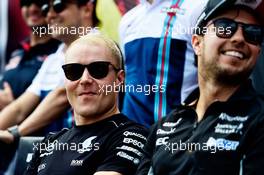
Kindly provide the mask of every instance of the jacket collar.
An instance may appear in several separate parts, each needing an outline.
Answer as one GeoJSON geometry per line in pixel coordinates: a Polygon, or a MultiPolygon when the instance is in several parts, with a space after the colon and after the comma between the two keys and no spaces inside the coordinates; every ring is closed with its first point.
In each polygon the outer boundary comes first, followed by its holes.
{"type": "MultiPolygon", "coordinates": [[[[256,97],[257,95],[257,94],[254,88],[253,89],[252,81],[253,80],[249,79],[239,87],[231,96],[226,102],[239,101],[248,101],[256,97]]],[[[193,106],[198,101],[200,93],[199,88],[199,87],[192,91],[192,92],[184,101],[182,105],[187,106],[193,106]]]]}

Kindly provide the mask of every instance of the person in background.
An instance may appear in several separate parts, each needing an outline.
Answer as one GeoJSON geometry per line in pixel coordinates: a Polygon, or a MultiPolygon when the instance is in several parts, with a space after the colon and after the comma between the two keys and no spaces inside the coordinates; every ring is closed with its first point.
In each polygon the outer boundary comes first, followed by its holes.
{"type": "Polygon", "coordinates": [[[3,64],[1,68],[1,73],[3,73],[4,69],[4,67],[9,61],[12,52],[19,47],[20,42],[24,40],[25,38],[29,36],[30,32],[30,30],[24,20],[22,16],[21,11],[20,0],[3,0],[0,2],[1,14],[1,25],[0,29],[1,31],[0,33],[2,42],[6,42],[5,44],[1,46],[3,50],[2,52],[5,52],[2,57],[1,60],[3,64]]]}
{"type": "Polygon", "coordinates": [[[97,2],[96,13],[101,23],[100,30],[102,32],[106,34],[112,39],[113,39],[117,42],[119,42],[118,29],[119,23],[121,18],[126,12],[132,8],[137,4],[136,0],[107,0],[109,1],[102,0],[98,0],[97,2]]]}
{"type": "Polygon", "coordinates": [[[261,50],[264,35],[263,26],[263,20],[264,16],[263,11],[264,1],[216,0],[209,0],[209,1],[199,18],[195,32],[192,38],[192,44],[196,55],[198,64],[198,81],[199,87],[190,94],[187,98],[184,105],[180,105],[165,118],[153,126],[144,149],[144,157],[136,175],[169,174],[178,175],[182,174],[195,175],[193,174],[212,175],[232,175],[236,174],[253,175],[263,175],[264,153],[264,114],[263,97],[259,95],[253,87],[249,77],[256,63],[261,50]]]}
{"type": "Polygon", "coordinates": [[[189,93],[197,86],[197,72],[195,64],[195,58],[191,43],[192,28],[198,15],[196,12],[203,8],[207,0],[198,1],[186,0],[143,0],[140,4],[130,11],[125,14],[120,23],[120,35],[121,47],[124,50],[126,71],[126,87],[122,111],[133,120],[142,124],[148,127],[163,117],[184,100],[189,93]]]}
{"type": "Polygon", "coordinates": [[[122,70],[122,54],[115,42],[101,34],[90,33],[72,43],[66,53],[65,59],[65,63],[62,67],[66,76],[65,85],[68,99],[73,109],[75,118],[75,123],[74,127],[68,130],[65,129],[58,133],[49,135],[41,144],[46,145],[52,144],[54,149],[44,150],[37,149],[26,171],[25,175],[49,174],[63,174],[68,175],[72,174],[85,175],[134,175],[142,153],[143,146],[146,140],[147,131],[140,125],[134,123],[121,114],[118,108],[118,92],[112,91],[108,93],[100,88],[106,86],[113,86],[114,84],[122,84],[124,80],[124,70],[122,70]],[[79,145],[74,149],[59,149],[58,145],[79,145]]]}
{"type": "Polygon", "coordinates": [[[42,0],[20,0],[21,13],[23,18],[28,27],[31,29],[30,36],[20,43],[20,47],[13,52],[10,59],[9,58],[9,63],[5,66],[5,70],[3,73],[3,78],[0,83],[3,88],[0,92],[0,110],[1,110],[15,99],[19,97],[27,88],[31,83],[33,79],[37,73],[43,62],[48,55],[56,51],[60,42],[54,39],[52,39],[50,35],[46,34],[42,36],[37,34],[39,33],[33,32],[33,28],[42,27],[46,27],[47,25],[45,18],[41,13],[42,0]]]}

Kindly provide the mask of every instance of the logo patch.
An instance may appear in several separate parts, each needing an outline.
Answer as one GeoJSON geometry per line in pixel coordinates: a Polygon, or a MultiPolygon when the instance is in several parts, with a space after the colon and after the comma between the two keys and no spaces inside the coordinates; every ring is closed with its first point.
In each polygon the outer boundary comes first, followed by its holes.
{"type": "Polygon", "coordinates": [[[97,136],[93,136],[88,138],[82,143],[82,148],[77,150],[79,153],[82,153],[91,151],[93,148],[93,146],[92,141],[97,138],[97,136]]]}
{"type": "Polygon", "coordinates": [[[82,166],[83,164],[83,160],[72,160],[70,166],[82,166]]]}
{"type": "Polygon", "coordinates": [[[228,140],[223,138],[220,138],[216,139],[212,137],[210,137],[207,142],[208,143],[206,143],[208,147],[215,147],[219,150],[231,150],[235,151],[237,148],[239,144],[239,142],[237,141],[228,140]]]}

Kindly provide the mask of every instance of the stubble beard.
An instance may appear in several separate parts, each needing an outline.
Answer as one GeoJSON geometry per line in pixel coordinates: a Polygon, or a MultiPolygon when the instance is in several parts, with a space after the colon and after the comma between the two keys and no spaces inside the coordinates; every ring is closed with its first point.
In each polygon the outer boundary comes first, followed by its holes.
{"type": "Polygon", "coordinates": [[[213,58],[212,60],[214,61],[206,62],[204,58],[202,56],[201,65],[203,67],[203,71],[202,69],[204,79],[209,81],[211,80],[219,84],[226,86],[236,86],[241,84],[246,81],[249,77],[252,71],[252,69],[249,69],[237,72],[232,72],[229,70],[222,67],[216,62],[217,58],[213,58]]]}

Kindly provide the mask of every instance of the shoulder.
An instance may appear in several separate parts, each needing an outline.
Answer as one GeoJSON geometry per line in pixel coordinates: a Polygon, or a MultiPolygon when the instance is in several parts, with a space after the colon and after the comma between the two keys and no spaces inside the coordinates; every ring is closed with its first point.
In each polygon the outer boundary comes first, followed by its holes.
{"type": "Polygon", "coordinates": [[[65,46],[64,44],[60,44],[56,52],[49,55],[47,57],[42,65],[40,69],[40,71],[45,71],[43,70],[50,69],[52,67],[56,68],[56,69],[58,68],[57,65],[61,65],[64,60],[64,55],[63,50],[65,46]]]}
{"type": "Polygon", "coordinates": [[[64,128],[60,131],[55,133],[54,132],[50,132],[44,139],[43,142],[45,142],[50,141],[48,142],[53,141],[57,139],[68,132],[69,132],[69,129],[68,128],[64,128]]]}
{"type": "Polygon", "coordinates": [[[188,109],[185,108],[187,107],[179,105],[163,118],[156,124],[161,125],[171,125],[167,123],[173,122],[177,122],[183,115],[183,113],[185,113],[189,111],[188,109]]]}
{"type": "Polygon", "coordinates": [[[58,40],[52,38],[47,42],[43,44],[46,45],[49,47],[57,46],[57,49],[61,44],[62,43],[58,40]]]}
{"type": "Polygon", "coordinates": [[[149,137],[155,137],[159,136],[170,135],[175,132],[175,128],[179,128],[178,127],[183,125],[186,121],[186,117],[187,118],[195,116],[194,112],[196,111],[187,109],[189,107],[182,106],[178,106],[167,115],[164,117],[159,121],[152,125],[151,129],[150,127],[149,137]]]}
{"type": "Polygon", "coordinates": [[[255,99],[254,98],[254,103],[251,104],[250,106],[251,106],[248,112],[250,115],[251,113],[251,109],[253,114],[252,116],[256,116],[254,118],[256,125],[260,126],[260,127],[264,128],[264,96],[260,94],[259,93],[255,99]]]}
{"type": "Polygon", "coordinates": [[[50,54],[48,57],[48,59],[59,57],[61,57],[63,53],[63,50],[65,46],[66,45],[62,43],[62,44],[59,45],[58,48],[55,53],[50,54]]]}
{"type": "Polygon", "coordinates": [[[106,138],[100,146],[100,150],[102,151],[102,155],[105,155],[104,162],[97,170],[105,171],[106,169],[121,173],[122,174],[134,174],[134,173],[143,154],[143,148],[145,144],[147,139],[146,140],[147,131],[144,127],[131,121],[121,114],[119,114],[111,117],[107,122],[111,122],[111,131],[107,132],[106,138]]]}
{"type": "Polygon", "coordinates": [[[146,128],[142,125],[134,122],[129,119],[124,115],[123,114],[119,114],[114,116],[107,122],[110,122],[111,128],[111,132],[110,130],[108,139],[113,140],[122,140],[125,142],[129,142],[129,140],[125,138],[131,138],[133,142],[133,139],[137,139],[137,140],[142,142],[143,144],[146,140],[146,138],[148,134],[148,129],[146,128]]]}
{"type": "Polygon", "coordinates": [[[138,5],[130,10],[122,17],[120,22],[121,26],[129,23],[133,21],[133,19],[134,19],[144,11],[144,6],[142,4],[138,4],[138,5]]]}
{"type": "Polygon", "coordinates": [[[122,41],[126,38],[128,31],[129,33],[128,29],[131,29],[131,26],[135,25],[136,19],[142,16],[144,9],[142,5],[143,4],[140,4],[130,10],[121,18],[119,26],[119,32],[121,43],[122,44],[124,44],[124,41],[122,41]]]}
{"type": "Polygon", "coordinates": [[[112,127],[113,127],[118,130],[122,130],[126,131],[124,130],[136,129],[144,131],[148,131],[147,130],[144,126],[129,119],[128,118],[128,117],[121,113],[119,114],[118,114],[112,117],[109,121],[111,124],[112,122],[112,127]]]}

